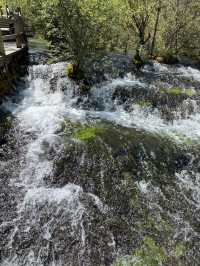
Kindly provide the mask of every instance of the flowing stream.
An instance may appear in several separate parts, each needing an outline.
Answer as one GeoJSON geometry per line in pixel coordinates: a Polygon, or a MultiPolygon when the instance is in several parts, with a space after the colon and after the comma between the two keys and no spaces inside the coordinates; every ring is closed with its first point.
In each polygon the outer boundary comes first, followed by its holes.
{"type": "Polygon", "coordinates": [[[65,76],[67,62],[50,65],[37,65],[29,67],[29,73],[17,86],[17,95],[4,100],[1,106],[0,139],[0,265],[5,266],[54,266],[93,266],[114,265],[122,259],[124,263],[133,257],[132,263],[138,259],[138,252],[143,246],[147,238],[164,250],[165,256],[159,265],[200,265],[200,166],[199,162],[200,142],[200,71],[190,67],[161,65],[157,63],[145,67],[139,75],[128,72],[124,78],[110,78],[106,81],[93,86],[89,95],[82,95],[77,85],[65,76]]]}

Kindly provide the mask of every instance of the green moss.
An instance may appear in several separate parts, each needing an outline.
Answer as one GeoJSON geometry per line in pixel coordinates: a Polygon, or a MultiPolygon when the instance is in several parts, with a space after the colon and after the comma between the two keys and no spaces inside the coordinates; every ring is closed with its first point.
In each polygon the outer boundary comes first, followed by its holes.
{"type": "Polygon", "coordinates": [[[53,64],[58,63],[59,59],[58,61],[58,58],[54,57],[52,57],[48,59],[47,64],[49,65],[53,64]]]}
{"type": "Polygon", "coordinates": [[[167,261],[167,257],[166,250],[162,247],[158,246],[153,239],[149,237],[145,237],[144,239],[144,243],[142,247],[136,251],[135,255],[138,259],[138,262],[137,262],[133,265],[138,266],[146,266],[144,265],[152,266],[156,266],[162,264],[167,261]]]}
{"type": "Polygon", "coordinates": [[[62,124],[61,131],[66,135],[70,135],[68,136],[72,135],[77,128],[80,128],[81,125],[78,123],[71,122],[70,120],[66,119],[65,119],[62,124]]]}
{"type": "Polygon", "coordinates": [[[195,90],[193,89],[186,89],[185,92],[186,95],[190,97],[195,96],[197,94],[195,90]]]}
{"type": "Polygon", "coordinates": [[[142,65],[144,63],[142,61],[135,59],[133,59],[133,63],[136,65],[142,65]]]}
{"type": "Polygon", "coordinates": [[[97,137],[100,133],[104,133],[107,127],[107,125],[103,123],[91,124],[87,125],[83,125],[80,123],[71,122],[70,120],[66,119],[65,119],[62,124],[62,126],[60,130],[59,129],[59,133],[63,134],[63,136],[66,136],[70,138],[72,137],[79,140],[84,141],[88,141],[93,139],[97,137]]]}
{"type": "Polygon", "coordinates": [[[166,250],[162,247],[158,246],[153,239],[149,237],[145,237],[143,243],[142,247],[139,249],[131,256],[117,260],[115,264],[112,266],[156,266],[161,265],[167,261],[167,255],[166,250]]]}
{"type": "Polygon", "coordinates": [[[75,135],[75,138],[82,141],[88,141],[93,139],[97,137],[96,136],[100,133],[103,132],[103,127],[99,126],[94,126],[96,127],[85,127],[77,131],[75,135]]]}
{"type": "Polygon", "coordinates": [[[73,78],[74,72],[74,67],[72,63],[71,63],[67,65],[66,72],[67,76],[71,78],[72,76],[73,78]]]}
{"type": "Polygon", "coordinates": [[[195,90],[191,88],[190,89],[186,89],[178,87],[173,87],[171,88],[167,88],[169,89],[164,88],[160,90],[163,93],[165,93],[173,95],[180,95],[184,94],[188,96],[189,97],[195,96],[197,94],[195,90]]]}
{"type": "Polygon", "coordinates": [[[182,94],[183,91],[182,88],[177,87],[173,87],[169,89],[168,92],[169,93],[174,95],[178,95],[182,94]]]}
{"type": "Polygon", "coordinates": [[[70,78],[75,80],[78,81],[84,80],[85,76],[84,73],[78,64],[74,63],[71,63],[67,65],[66,71],[66,75],[70,78]]]}
{"type": "Polygon", "coordinates": [[[180,142],[181,140],[181,143],[185,144],[187,146],[195,145],[195,141],[190,138],[189,138],[186,136],[180,133],[179,134],[177,133],[176,132],[175,137],[177,137],[180,142]]]}
{"type": "Polygon", "coordinates": [[[144,230],[145,229],[148,231],[152,231],[158,233],[156,234],[160,234],[161,233],[166,235],[166,237],[170,235],[172,232],[172,227],[169,223],[169,222],[165,220],[161,217],[157,217],[157,218],[150,216],[148,216],[146,220],[146,223],[144,224],[142,229],[144,230]]]}
{"type": "Polygon", "coordinates": [[[143,51],[136,50],[136,53],[133,59],[133,64],[137,67],[135,68],[140,69],[144,64],[144,62],[140,55],[142,52],[143,51]]]}
{"type": "Polygon", "coordinates": [[[150,101],[146,100],[142,100],[137,103],[137,104],[143,108],[145,108],[152,107],[152,103],[150,101]]]}
{"type": "Polygon", "coordinates": [[[129,200],[129,206],[132,208],[136,208],[140,206],[139,195],[140,192],[137,186],[131,173],[127,172],[123,172],[122,174],[120,188],[121,193],[125,193],[129,200]]]}
{"type": "Polygon", "coordinates": [[[185,243],[181,242],[182,243],[178,243],[175,248],[174,255],[175,258],[179,258],[183,256],[185,254],[186,250],[186,248],[185,243]]]}
{"type": "Polygon", "coordinates": [[[186,251],[186,247],[185,243],[181,242],[177,244],[172,252],[166,252],[168,251],[164,247],[160,246],[150,237],[145,237],[142,244],[141,248],[137,249],[135,253],[133,255],[118,259],[113,265],[114,266],[153,266],[164,265],[166,262],[166,265],[171,265],[172,260],[177,265],[183,265],[181,264],[180,263],[180,258],[183,257],[186,251]]]}

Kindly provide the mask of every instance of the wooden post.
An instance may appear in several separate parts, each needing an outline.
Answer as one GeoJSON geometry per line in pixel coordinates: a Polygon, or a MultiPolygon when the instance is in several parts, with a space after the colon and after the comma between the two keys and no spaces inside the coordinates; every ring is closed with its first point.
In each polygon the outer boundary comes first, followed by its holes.
{"type": "Polygon", "coordinates": [[[5,51],[3,39],[1,29],[0,32],[0,56],[4,56],[5,55],[5,51]]]}
{"type": "Polygon", "coordinates": [[[24,24],[23,18],[17,14],[15,14],[14,17],[14,25],[16,37],[16,44],[17,48],[22,48],[22,45],[27,43],[24,42],[24,38],[23,36],[25,35],[24,24]]]}

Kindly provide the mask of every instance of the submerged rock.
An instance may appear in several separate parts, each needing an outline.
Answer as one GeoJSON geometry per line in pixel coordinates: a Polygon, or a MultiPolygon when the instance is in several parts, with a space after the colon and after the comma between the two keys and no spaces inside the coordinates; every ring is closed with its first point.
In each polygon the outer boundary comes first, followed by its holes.
{"type": "MultiPolygon", "coordinates": [[[[176,223],[170,215],[163,218],[166,222],[159,218],[158,213],[162,216],[165,212],[173,213],[175,209],[179,209],[186,210],[187,204],[181,192],[177,187],[176,179],[174,179],[175,173],[189,167],[190,157],[184,148],[177,146],[166,137],[159,137],[155,135],[132,129],[128,129],[105,123],[100,125],[102,130],[98,131],[98,125],[79,129],[76,124],[74,129],[70,130],[69,134],[65,133],[67,137],[65,147],[60,154],[59,159],[55,162],[53,178],[46,180],[47,184],[55,186],[62,186],[72,182],[82,187],[84,191],[95,195],[102,200],[103,204],[109,207],[109,212],[102,219],[102,227],[106,226],[112,234],[115,242],[115,250],[121,254],[129,254],[139,247],[141,243],[141,237],[144,233],[147,236],[156,236],[153,241],[159,241],[161,246],[167,247],[168,241],[172,241],[176,223]],[[155,200],[157,197],[157,202],[162,210],[160,213],[155,206],[157,215],[154,212],[155,210],[149,206],[149,201],[155,200]],[[173,192],[171,195],[174,200],[165,202],[169,191],[173,192]],[[83,142],[73,142],[74,135],[73,131],[78,133],[74,136],[83,142]],[[67,140],[71,135],[72,141],[67,140]]],[[[94,221],[95,227],[95,234],[99,234],[102,228],[94,221]]],[[[104,253],[96,255],[96,264],[102,258],[104,253]]]]}

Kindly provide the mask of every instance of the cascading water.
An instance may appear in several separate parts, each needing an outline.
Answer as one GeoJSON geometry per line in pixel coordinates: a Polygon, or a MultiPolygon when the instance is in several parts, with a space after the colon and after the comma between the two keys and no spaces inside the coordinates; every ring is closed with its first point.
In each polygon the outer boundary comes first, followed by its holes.
{"type": "MultiPolygon", "coordinates": [[[[102,210],[101,201],[97,201],[92,194],[84,193],[81,187],[70,183],[63,187],[51,187],[45,186],[44,179],[48,175],[51,179],[53,157],[57,155],[63,144],[57,132],[60,128],[66,114],[75,120],[80,118],[78,112],[70,106],[73,101],[72,96],[75,86],[72,85],[67,78],[63,78],[66,64],[58,64],[53,66],[35,66],[30,69],[30,75],[28,79],[28,88],[22,92],[23,100],[17,104],[9,101],[4,103],[2,107],[13,114],[23,135],[27,139],[23,161],[23,166],[19,174],[12,181],[12,186],[20,189],[22,199],[18,202],[16,210],[16,218],[12,221],[13,225],[13,229],[10,234],[5,248],[9,251],[11,257],[3,258],[2,265],[63,265],[66,257],[70,260],[69,265],[80,264],[84,264],[85,242],[84,216],[87,216],[87,209],[83,201],[85,199],[102,210]],[[54,233],[59,230],[58,234],[66,234],[64,241],[68,238],[78,242],[79,250],[76,250],[76,258],[69,259],[74,257],[72,243],[67,246],[63,243],[57,243],[53,244],[52,240],[54,233]],[[50,87],[50,80],[58,74],[58,80],[55,87],[53,92],[50,87]],[[64,82],[68,92],[64,95],[62,83],[64,82]],[[62,254],[59,258],[57,252],[62,254]],[[35,232],[37,236],[33,240],[35,232]],[[28,248],[25,247],[29,241],[28,248]],[[23,251],[22,255],[19,249],[23,251]],[[63,248],[63,255],[61,252],[63,248]]],[[[2,227],[7,226],[7,221],[3,222],[2,227]]]]}
{"type": "Polygon", "coordinates": [[[167,265],[191,265],[198,265],[200,257],[199,246],[200,231],[198,226],[199,222],[200,186],[199,176],[200,122],[199,97],[200,73],[197,69],[182,67],[173,67],[156,64],[144,68],[143,73],[138,77],[130,73],[124,78],[113,79],[93,87],[89,95],[82,96],[77,85],[68,79],[65,74],[66,64],[60,63],[53,65],[41,65],[29,67],[29,77],[25,80],[26,88],[18,93],[17,100],[13,98],[4,101],[1,107],[3,113],[2,128],[9,122],[6,138],[0,146],[1,205],[0,234],[0,265],[8,266],[34,265],[38,266],[55,265],[89,266],[112,265],[117,258],[131,255],[136,258],[146,236],[150,237],[165,249],[166,257],[162,261],[167,265]]]}

